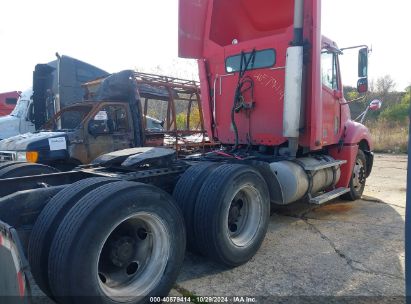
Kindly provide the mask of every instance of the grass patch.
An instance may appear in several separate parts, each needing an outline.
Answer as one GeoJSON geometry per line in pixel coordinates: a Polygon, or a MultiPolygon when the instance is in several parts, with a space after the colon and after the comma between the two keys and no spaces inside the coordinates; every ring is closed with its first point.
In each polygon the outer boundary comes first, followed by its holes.
{"type": "Polygon", "coordinates": [[[408,153],[408,125],[405,123],[394,123],[388,122],[384,120],[379,120],[375,122],[367,122],[366,125],[370,130],[374,148],[373,150],[376,152],[391,153],[408,153]]]}

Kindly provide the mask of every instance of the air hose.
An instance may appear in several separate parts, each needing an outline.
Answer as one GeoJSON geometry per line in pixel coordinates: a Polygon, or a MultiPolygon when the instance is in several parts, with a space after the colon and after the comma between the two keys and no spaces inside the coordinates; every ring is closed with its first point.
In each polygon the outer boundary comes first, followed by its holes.
{"type": "Polygon", "coordinates": [[[254,48],[247,59],[246,54],[243,50],[241,53],[241,59],[240,63],[239,76],[236,89],[234,96],[234,100],[233,105],[231,112],[231,121],[233,129],[235,136],[235,144],[231,151],[232,152],[236,151],[238,147],[239,143],[239,139],[238,128],[235,121],[235,113],[238,113],[241,109],[243,105],[243,95],[246,91],[251,90],[253,96],[254,81],[250,76],[245,76],[245,72],[249,69],[250,63],[252,68],[254,66],[256,51],[254,48]],[[243,88],[247,83],[248,87],[243,88]]]}

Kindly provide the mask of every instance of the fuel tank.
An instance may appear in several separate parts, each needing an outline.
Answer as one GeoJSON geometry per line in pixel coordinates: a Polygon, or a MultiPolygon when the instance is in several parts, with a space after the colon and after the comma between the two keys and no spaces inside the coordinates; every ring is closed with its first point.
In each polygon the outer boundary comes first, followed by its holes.
{"type": "Polygon", "coordinates": [[[270,168],[276,176],[282,188],[283,194],[283,200],[284,204],[288,204],[298,200],[309,194],[312,195],[332,187],[339,181],[341,173],[339,166],[323,167],[328,163],[332,163],[336,161],[330,156],[321,156],[320,160],[313,157],[298,158],[294,160],[274,162],[270,164],[270,168]],[[312,169],[308,170],[305,168],[319,168],[316,170],[312,169]]]}

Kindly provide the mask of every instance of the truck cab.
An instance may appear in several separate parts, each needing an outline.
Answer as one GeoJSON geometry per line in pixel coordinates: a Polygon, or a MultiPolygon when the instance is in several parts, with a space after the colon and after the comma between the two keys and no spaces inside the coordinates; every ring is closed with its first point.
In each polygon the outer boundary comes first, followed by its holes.
{"type": "MultiPolygon", "coordinates": [[[[352,121],[347,101],[343,98],[343,84],[340,71],[339,58],[349,49],[359,48],[358,57],[358,92],[364,94],[367,90],[367,61],[368,50],[366,46],[339,48],[335,42],[321,34],[321,0],[302,1],[272,0],[239,0],[234,3],[228,0],[211,0],[200,3],[190,0],[180,0],[179,57],[198,59],[206,131],[214,140],[222,143],[231,154],[252,157],[271,157],[274,161],[272,167],[279,166],[277,159],[285,158],[300,163],[299,158],[331,156],[335,160],[340,160],[345,163],[340,165],[341,175],[333,186],[342,192],[347,191],[353,177],[356,166],[361,167],[361,186],[363,190],[366,176],[370,174],[373,160],[371,136],[367,128],[362,124],[352,121]],[[364,155],[366,161],[356,164],[358,154],[364,155]]],[[[275,170],[279,179],[286,179],[285,174],[275,170]]],[[[303,168],[309,174],[310,165],[303,168]]]]}
{"type": "Polygon", "coordinates": [[[31,88],[26,90],[21,93],[14,108],[9,115],[4,116],[0,118],[0,140],[14,136],[18,134],[23,134],[29,132],[33,132],[35,129],[34,124],[32,120],[32,96],[33,92],[31,88]]]}
{"type": "Polygon", "coordinates": [[[107,76],[107,72],[89,64],[68,56],[58,56],[58,59],[45,64],[36,64],[33,74],[33,88],[30,88],[23,92],[18,99],[13,111],[8,115],[0,118],[0,140],[38,130],[43,126],[45,122],[61,109],[74,103],[82,98],[83,90],[80,85],[85,82],[98,77],[107,76]]]}

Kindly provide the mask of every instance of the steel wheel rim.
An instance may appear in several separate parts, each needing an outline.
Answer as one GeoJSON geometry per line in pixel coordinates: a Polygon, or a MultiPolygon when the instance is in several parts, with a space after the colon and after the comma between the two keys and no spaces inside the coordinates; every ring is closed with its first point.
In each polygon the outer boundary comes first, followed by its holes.
{"type": "Polygon", "coordinates": [[[101,245],[97,262],[97,280],[101,289],[106,296],[116,301],[123,302],[128,302],[138,297],[147,295],[158,283],[161,279],[169,259],[170,249],[171,244],[168,230],[162,219],[153,213],[145,212],[138,212],[120,221],[112,227],[108,236],[101,245]],[[134,244],[130,241],[134,239],[134,244]]]}
{"type": "Polygon", "coordinates": [[[361,159],[357,158],[354,166],[353,173],[353,186],[356,191],[358,191],[365,183],[365,170],[363,162],[361,159]]]}
{"type": "Polygon", "coordinates": [[[251,184],[246,184],[241,187],[232,197],[226,213],[225,221],[225,225],[228,237],[233,244],[238,247],[246,247],[252,242],[260,229],[262,218],[262,206],[263,199],[259,191],[251,184]],[[242,204],[241,208],[238,207],[242,204]],[[234,210],[235,207],[238,210],[234,210]]]}

